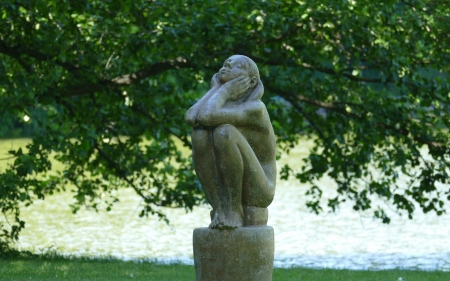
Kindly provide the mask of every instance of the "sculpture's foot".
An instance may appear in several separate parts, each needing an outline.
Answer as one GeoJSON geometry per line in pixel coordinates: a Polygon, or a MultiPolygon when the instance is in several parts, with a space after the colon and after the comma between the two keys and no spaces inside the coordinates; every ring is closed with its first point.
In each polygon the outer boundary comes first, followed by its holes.
{"type": "Polygon", "coordinates": [[[214,216],[210,225],[209,226],[210,229],[233,229],[244,226],[243,210],[237,211],[232,211],[224,212],[220,209],[219,209],[215,211],[214,212],[214,216]]]}
{"type": "Polygon", "coordinates": [[[225,215],[225,219],[222,225],[218,227],[221,229],[233,229],[241,227],[244,225],[243,212],[235,211],[230,211],[225,215]]]}
{"type": "Polygon", "coordinates": [[[210,229],[218,229],[220,225],[223,225],[224,217],[224,215],[221,209],[218,209],[213,211],[213,214],[211,222],[209,226],[210,229]]]}

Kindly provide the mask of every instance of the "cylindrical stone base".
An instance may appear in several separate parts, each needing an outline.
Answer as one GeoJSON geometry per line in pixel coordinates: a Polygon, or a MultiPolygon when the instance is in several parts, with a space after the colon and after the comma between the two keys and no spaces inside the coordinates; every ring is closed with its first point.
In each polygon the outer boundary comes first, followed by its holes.
{"type": "Polygon", "coordinates": [[[194,258],[197,281],[271,281],[272,277],[274,257],[274,231],[272,227],[268,226],[257,226],[253,227],[242,227],[232,230],[223,230],[204,228],[198,228],[194,230],[193,237],[194,258]]]}

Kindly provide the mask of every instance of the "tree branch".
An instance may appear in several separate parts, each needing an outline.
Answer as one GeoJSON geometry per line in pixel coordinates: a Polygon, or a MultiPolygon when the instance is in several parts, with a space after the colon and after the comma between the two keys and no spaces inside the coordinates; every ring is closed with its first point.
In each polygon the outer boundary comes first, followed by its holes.
{"type": "MultiPolygon", "coordinates": [[[[174,132],[168,128],[163,125],[163,129],[168,133],[176,137],[182,141],[185,146],[190,147],[191,147],[191,143],[189,142],[185,136],[179,135],[174,132]]],[[[150,120],[156,124],[159,123],[161,124],[161,122],[159,122],[152,116],[151,115],[135,105],[134,103],[131,107],[134,110],[145,117],[150,120]]]]}
{"type": "MultiPolygon", "coordinates": [[[[326,109],[338,112],[345,115],[350,116],[352,115],[358,118],[361,118],[361,116],[348,112],[347,112],[345,108],[334,103],[330,103],[324,102],[317,100],[313,100],[305,97],[301,95],[291,95],[294,96],[298,101],[303,102],[312,105],[313,105],[326,109]]],[[[347,105],[347,102],[342,104],[347,105]]],[[[286,94],[286,96],[288,95],[290,94],[286,94]]],[[[357,104],[353,104],[351,105],[355,105],[357,104]]]]}
{"type": "MultiPolygon", "coordinates": [[[[20,63],[21,60],[20,55],[24,54],[40,61],[51,61],[64,68],[69,71],[74,72],[79,70],[79,67],[66,62],[63,62],[59,60],[55,59],[55,56],[51,56],[40,52],[33,49],[28,48],[20,44],[16,44],[15,46],[7,46],[4,41],[0,41],[0,52],[11,57],[15,59],[20,63]]],[[[29,73],[32,69],[28,66],[24,66],[29,73]]]]}
{"type": "Polygon", "coordinates": [[[192,67],[192,65],[185,61],[172,60],[168,61],[158,62],[151,65],[133,73],[113,78],[109,80],[99,80],[98,82],[94,83],[75,85],[68,86],[67,88],[62,90],[60,96],[65,97],[85,95],[100,91],[106,88],[115,88],[130,85],[138,82],[149,77],[154,76],[171,69],[176,69],[192,67]]]}
{"type": "MultiPolygon", "coordinates": [[[[110,79],[101,79],[94,83],[89,83],[74,85],[70,85],[64,88],[60,92],[60,96],[63,97],[85,95],[100,91],[105,88],[113,88],[132,84],[140,81],[146,78],[157,75],[168,70],[192,67],[192,64],[188,62],[183,58],[180,57],[176,59],[158,62],[143,68],[133,73],[128,74],[110,79]]],[[[51,61],[62,67],[72,73],[77,73],[80,69],[79,67],[67,62],[62,62],[54,57],[26,47],[22,45],[18,44],[12,47],[6,45],[5,42],[0,40],[0,52],[16,60],[27,72],[31,73],[32,69],[30,65],[26,64],[20,56],[24,54],[40,61],[51,61]]]]}
{"type": "Polygon", "coordinates": [[[390,83],[395,82],[391,79],[385,79],[385,80],[381,78],[374,78],[358,77],[348,73],[343,72],[344,70],[340,71],[336,71],[332,69],[325,68],[312,66],[306,63],[302,63],[302,66],[307,69],[318,71],[326,74],[335,75],[341,75],[349,79],[350,80],[357,82],[378,83],[390,83]]]}
{"type": "MultiPolygon", "coordinates": [[[[337,71],[332,69],[320,67],[313,66],[306,63],[302,63],[301,65],[303,68],[324,73],[324,74],[335,75],[341,75],[351,80],[356,82],[375,83],[392,83],[395,81],[390,78],[385,79],[381,78],[376,78],[358,77],[343,71],[348,71],[356,69],[362,69],[360,68],[348,68],[337,71]]],[[[254,61],[260,63],[264,65],[279,66],[281,65],[280,60],[266,60],[254,57],[254,61]]],[[[299,65],[295,63],[283,62],[287,65],[293,67],[298,67],[299,65]]]]}
{"type": "MultiPolygon", "coordinates": [[[[320,134],[324,135],[319,128],[315,127],[313,123],[305,115],[302,108],[296,105],[293,101],[294,97],[296,101],[306,103],[315,106],[319,107],[339,113],[344,115],[350,117],[361,119],[364,115],[361,116],[347,111],[343,107],[338,105],[334,103],[329,103],[310,99],[301,95],[297,95],[273,89],[270,85],[266,85],[267,88],[280,96],[284,98],[292,104],[297,111],[301,113],[316,130],[320,134]]],[[[393,131],[394,133],[408,137],[410,135],[410,131],[406,128],[406,124],[400,128],[380,122],[376,122],[375,126],[393,131]]],[[[411,134],[411,138],[416,141],[422,144],[425,144],[431,147],[436,148],[450,147],[450,143],[446,144],[427,139],[416,135],[411,134]]]]}
{"type": "Polygon", "coordinates": [[[23,61],[21,57],[20,58],[20,53],[15,50],[14,48],[10,48],[6,46],[3,42],[4,41],[0,41],[0,53],[2,53],[14,59],[29,73],[33,72],[32,71],[31,67],[23,61]]]}

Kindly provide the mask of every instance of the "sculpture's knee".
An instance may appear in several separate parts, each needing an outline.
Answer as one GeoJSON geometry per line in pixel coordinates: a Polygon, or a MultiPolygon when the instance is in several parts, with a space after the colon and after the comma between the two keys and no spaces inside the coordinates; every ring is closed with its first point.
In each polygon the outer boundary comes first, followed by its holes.
{"type": "Polygon", "coordinates": [[[236,132],[236,128],[232,125],[226,124],[218,127],[214,129],[213,134],[213,138],[214,146],[219,148],[225,146],[229,144],[233,141],[234,137],[233,136],[236,132]]]}
{"type": "Polygon", "coordinates": [[[210,143],[210,131],[209,131],[202,129],[194,129],[191,134],[191,138],[193,147],[204,147],[209,141],[210,143]]]}

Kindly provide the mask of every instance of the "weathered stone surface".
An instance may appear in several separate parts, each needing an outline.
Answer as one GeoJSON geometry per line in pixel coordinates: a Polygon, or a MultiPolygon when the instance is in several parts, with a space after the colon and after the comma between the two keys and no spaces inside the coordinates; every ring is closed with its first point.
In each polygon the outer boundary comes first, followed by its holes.
{"type": "Polygon", "coordinates": [[[268,212],[267,208],[274,198],[276,174],[276,145],[274,133],[266,107],[261,101],[264,90],[256,64],[247,56],[235,55],[226,60],[219,72],[214,75],[211,81],[211,89],[185,113],[185,120],[193,128],[192,141],[194,168],[205,192],[206,198],[213,208],[209,228],[199,228],[194,230],[194,256],[197,281],[271,281],[274,255],[274,233],[272,227],[267,226],[268,212]]]}
{"type": "Polygon", "coordinates": [[[267,225],[268,217],[268,209],[266,208],[262,208],[250,206],[244,206],[244,226],[260,226],[267,225]]]}
{"type": "Polygon", "coordinates": [[[231,230],[222,230],[206,228],[198,228],[194,230],[193,242],[196,277],[196,281],[271,281],[273,268],[274,254],[274,232],[272,227],[268,226],[256,226],[252,227],[243,227],[231,230]]]}
{"type": "Polygon", "coordinates": [[[276,145],[274,133],[266,107],[261,101],[264,90],[256,64],[248,57],[240,55],[234,55],[226,60],[220,71],[213,76],[210,90],[195,104],[185,113],[185,121],[193,128],[192,137],[194,168],[205,192],[206,198],[213,208],[211,223],[209,227],[213,229],[231,229],[251,225],[266,225],[267,208],[273,200],[275,192],[276,168],[276,145]],[[255,208],[245,210],[248,206],[255,208]]]}
{"type": "MultiPolygon", "coordinates": [[[[267,225],[268,217],[268,209],[266,208],[261,208],[249,206],[243,206],[244,218],[244,226],[258,226],[267,225]]],[[[215,213],[214,215],[214,210],[211,210],[210,214],[211,220],[213,220],[215,213]]]]}

